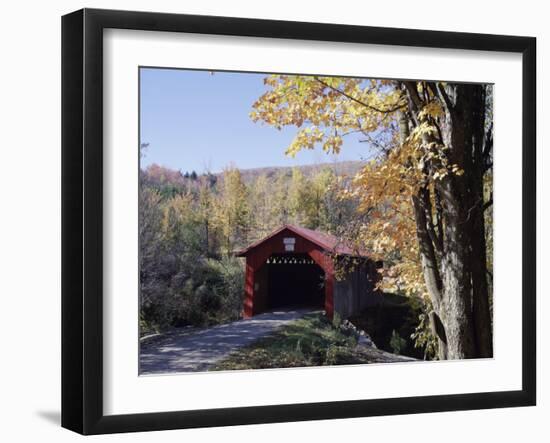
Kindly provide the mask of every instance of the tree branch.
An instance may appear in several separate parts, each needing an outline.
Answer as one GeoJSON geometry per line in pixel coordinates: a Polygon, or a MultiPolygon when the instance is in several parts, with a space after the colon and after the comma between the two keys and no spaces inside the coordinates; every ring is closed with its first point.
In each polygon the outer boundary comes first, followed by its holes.
{"type": "Polygon", "coordinates": [[[435,309],[438,310],[442,299],[442,295],[441,290],[442,284],[438,266],[438,261],[436,256],[435,247],[427,228],[426,214],[421,201],[421,195],[417,194],[412,196],[412,200],[416,225],[417,237],[425,282],[433,304],[435,309]]]}
{"type": "Polygon", "coordinates": [[[373,111],[385,114],[392,113],[404,108],[406,106],[403,104],[397,105],[394,107],[386,109],[382,109],[368,104],[348,94],[343,91],[328,84],[317,77],[315,77],[315,80],[324,86],[363,106],[373,111]]]}
{"type": "Polygon", "coordinates": [[[451,114],[454,112],[454,107],[447,93],[441,83],[437,83],[437,88],[440,96],[444,102],[447,108],[451,114]]]}
{"type": "Polygon", "coordinates": [[[424,210],[425,214],[426,224],[426,228],[429,236],[434,245],[436,253],[440,256],[442,252],[442,243],[441,239],[435,229],[432,216],[432,207],[430,199],[429,190],[425,187],[421,192],[420,197],[420,203],[424,210]]]}
{"type": "Polygon", "coordinates": [[[416,87],[416,82],[410,81],[405,81],[403,83],[407,90],[408,94],[412,101],[417,111],[421,109],[423,106],[422,100],[418,94],[417,85],[416,87]]]}

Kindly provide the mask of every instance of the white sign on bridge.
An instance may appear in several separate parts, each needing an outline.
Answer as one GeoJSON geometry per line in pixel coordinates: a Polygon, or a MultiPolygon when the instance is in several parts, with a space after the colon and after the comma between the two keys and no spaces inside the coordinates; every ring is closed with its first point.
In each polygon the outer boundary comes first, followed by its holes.
{"type": "Polygon", "coordinates": [[[294,251],[294,247],[296,242],[296,239],[294,238],[285,238],[284,237],[283,242],[285,246],[285,251],[291,252],[294,251]]]}

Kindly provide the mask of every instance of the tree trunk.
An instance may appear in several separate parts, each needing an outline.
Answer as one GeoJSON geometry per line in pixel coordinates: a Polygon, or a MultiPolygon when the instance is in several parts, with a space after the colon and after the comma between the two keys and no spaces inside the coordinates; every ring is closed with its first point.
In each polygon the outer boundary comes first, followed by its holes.
{"type": "Polygon", "coordinates": [[[444,321],[441,317],[442,312],[441,308],[442,300],[442,284],[439,270],[439,266],[434,245],[432,240],[428,232],[428,224],[425,207],[429,196],[427,189],[423,188],[412,198],[420,256],[422,269],[425,283],[432,302],[433,311],[430,315],[430,322],[432,334],[438,339],[438,356],[441,361],[448,358],[447,338],[445,332],[444,321]]]}
{"type": "MultiPolygon", "coordinates": [[[[438,120],[439,136],[431,135],[423,141],[427,144],[434,142],[446,145],[448,165],[457,165],[465,174],[449,174],[441,179],[435,181],[436,208],[432,208],[429,189],[424,185],[413,198],[413,204],[421,262],[425,283],[435,311],[430,318],[432,329],[439,341],[439,359],[459,359],[492,356],[492,339],[486,275],[486,250],[483,213],[483,164],[481,157],[483,150],[484,100],[481,85],[454,85],[430,84],[433,93],[437,94],[444,105],[445,115],[438,120]],[[431,217],[435,213],[437,224],[431,217]]],[[[426,103],[419,93],[415,82],[404,82],[409,98],[409,119],[401,112],[398,117],[402,143],[409,134],[409,125],[419,124],[419,113],[426,103]]]]}
{"type": "MultiPolygon", "coordinates": [[[[441,308],[442,300],[442,284],[436,250],[436,245],[430,235],[428,217],[431,217],[430,209],[430,198],[429,191],[426,187],[422,187],[418,191],[412,198],[413,211],[416,225],[417,238],[422,270],[424,279],[429,296],[432,303],[433,310],[430,314],[430,323],[431,331],[438,342],[438,359],[443,360],[448,359],[448,353],[447,340],[443,318],[444,312],[441,308]]],[[[399,129],[401,144],[405,143],[410,133],[409,128],[409,120],[404,112],[398,111],[398,118],[399,129]]]]}
{"type": "Polygon", "coordinates": [[[441,257],[440,270],[442,282],[442,299],[441,308],[447,340],[448,358],[453,359],[472,358],[476,356],[476,352],[473,325],[471,297],[473,292],[470,278],[469,247],[470,241],[468,229],[464,222],[465,218],[463,206],[454,184],[456,177],[451,176],[443,178],[438,188],[442,196],[442,201],[444,224],[444,250],[441,257]]]}
{"type": "Polygon", "coordinates": [[[485,92],[482,86],[473,86],[471,118],[472,126],[471,164],[468,170],[470,205],[470,213],[469,222],[470,226],[471,246],[472,281],[473,291],[472,304],[477,351],[479,357],[489,358],[493,356],[492,341],[492,325],[489,302],[489,295],[487,279],[487,261],[485,231],[485,220],[484,216],[485,206],[483,187],[483,176],[485,172],[485,162],[484,155],[486,139],[485,134],[485,92]]]}
{"type": "Polygon", "coordinates": [[[445,326],[449,345],[449,358],[470,358],[482,356],[481,348],[486,345],[486,338],[480,337],[480,330],[486,331],[492,327],[482,319],[487,312],[484,303],[488,309],[488,298],[486,278],[486,262],[483,215],[483,192],[482,175],[478,172],[475,160],[476,134],[481,123],[485,103],[480,100],[481,85],[456,85],[438,86],[439,93],[446,109],[445,117],[440,124],[443,141],[449,152],[448,159],[450,164],[455,164],[464,171],[463,175],[450,174],[439,182],[438,189],[442,199],[444,222],[445,249],[441,265],[444,304],[447,313],[445,326]]]}

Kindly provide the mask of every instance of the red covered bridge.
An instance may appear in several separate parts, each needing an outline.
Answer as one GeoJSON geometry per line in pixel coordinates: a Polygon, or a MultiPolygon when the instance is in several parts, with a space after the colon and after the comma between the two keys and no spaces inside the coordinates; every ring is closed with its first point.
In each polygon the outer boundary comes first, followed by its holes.
{"type": "Polygon", "coordinates": [[[366,254],[355,251],[338,238],[328,234],[292,225],[285,225],[265,238],[240,251],[237,256],[246,258],[244,317],[249,317],[271,309],[299,307],[315,307],[324,309],[329,318],[333,318],[334,313],[338,313],[341,318],[346,318],[379,301],[380,294],[374,289],[377,278],[376,265],[366,254]],[[337,271],[339,278],[334,277],[337,271]]]}

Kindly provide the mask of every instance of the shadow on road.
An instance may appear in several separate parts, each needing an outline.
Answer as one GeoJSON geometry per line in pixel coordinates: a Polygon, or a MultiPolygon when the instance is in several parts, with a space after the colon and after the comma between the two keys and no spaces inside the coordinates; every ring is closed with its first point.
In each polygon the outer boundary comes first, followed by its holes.
{"type": "Polygon", "coordinates": [[[280,310],[260,314],[249,319],[245,319],[226,324],[198,330],[187,330],[171,333],[167,336],[150,343],[141,343],[140,348],[140,375],[145,375],[182,372],[194,372],[207,370],[211,366],[241,347],[249,345],[258,340],[268,336],[280,328],[312,312],[310,309],[298,309],[289,311],[280,310]]]}

